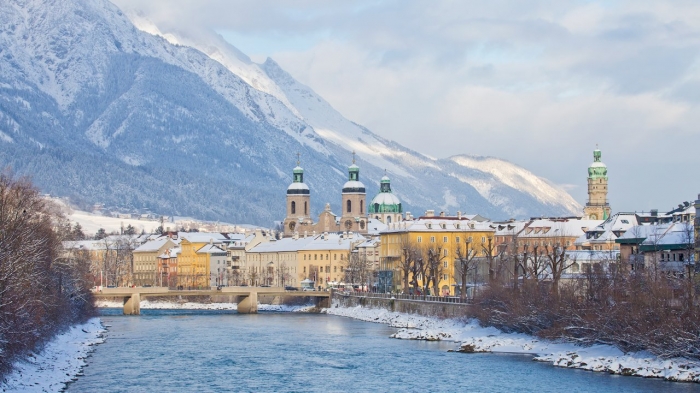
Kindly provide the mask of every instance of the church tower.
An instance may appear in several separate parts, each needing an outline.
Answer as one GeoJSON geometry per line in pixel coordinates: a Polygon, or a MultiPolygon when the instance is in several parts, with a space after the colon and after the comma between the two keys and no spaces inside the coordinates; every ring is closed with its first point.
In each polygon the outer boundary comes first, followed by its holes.
{"type": "Polygon", "coordinates": [[[380,192],[374,197],[369,206],[369,216],[382,222],[387,225],[393,222],[400,222],[402,219],[402,206],[400,200],[391,192],[390,180],[385,173],[380,182],[380,192]]]}
{"type": "Polygon", "coordinates": [[[311,225],[312,221],[310,217],[310,191],[308,187],[304,182],[303,177],[304,172],[303,168],[299,166],[299,161],[297,161],[297,165],[293,170],[293,181],[287,189],[286,204],[287,213],[284,222],[284,236],[289,237],[293,236],[295,232],[303,231],[303,227],[311,225]]]}
{"type": "Polygon", "coordinates": [[[349,172],[349,179],[344,185],[342,191],[342,198],[341,207],[342,213],[340,223],[340,230],[345,231],[349,231],[363,233],[367,233],[366,200],[366,193],[364,184],[359,181],[359,168],[355,163],[355,154],[353,151],[353,160],[352,165],[348,168],[349,172]]]}
{"type": "Polygon", "coordinates": [[[584,219],[605,220],[610,217],[611,211],[607,198],[608,188],[607,166],[601,162],[601,150],[597,149],[593,151],[594,161],[588,168],[588,201],[584,209],[584,219]]]}

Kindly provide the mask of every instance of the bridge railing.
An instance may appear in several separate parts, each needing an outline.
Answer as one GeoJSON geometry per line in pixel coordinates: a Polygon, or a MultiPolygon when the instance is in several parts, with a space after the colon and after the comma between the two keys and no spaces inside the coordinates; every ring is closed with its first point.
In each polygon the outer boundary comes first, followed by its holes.
{"type": "Polygon", "coordinates": [[[332,293],[335,295],[360,297],[371,298],[396,299],[425,302],[446,303],[471,304],[471,299],[460,299],[459,297],[447,296],[414,295],[408,294],[395,294],[379,293],[355,291],[349,291],[337,290],[332,293]]]}

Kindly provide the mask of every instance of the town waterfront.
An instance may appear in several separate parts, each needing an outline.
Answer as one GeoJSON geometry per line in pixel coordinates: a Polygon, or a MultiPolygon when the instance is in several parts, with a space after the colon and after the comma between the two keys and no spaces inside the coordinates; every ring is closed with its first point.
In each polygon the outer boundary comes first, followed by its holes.
{"type": "Polygon", "coordinates": [[[395,340],[387,337],[397,329],[382,325],[322,314],[264,312],[252,315],[241,315],[231,311],[182,310],[143,310],[140,317],[121,316],[121,310],[103,309],[103,323],[108,326],[107,341],[98,346],[90,358],[82,376],[67,388],[68,392],[99,391],[103,392],[188,391],[208,392],[313,391],[473,391],[496,392],[512,391],[555,392],[665,392],[700,391],[700,385],[620,376],[554,367],[548,364],[534,362],[530,356],[456,353],[447,351],[456,347],[456,343],[395,340]]]}

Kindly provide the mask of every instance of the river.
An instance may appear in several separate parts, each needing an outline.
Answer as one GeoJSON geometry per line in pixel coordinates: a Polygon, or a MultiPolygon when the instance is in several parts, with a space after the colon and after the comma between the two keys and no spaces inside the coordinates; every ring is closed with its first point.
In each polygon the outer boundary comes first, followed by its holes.
{"type": "Polygon", "coordinates": [[[141,310],[141,316],[121,316],[119,310],[103,309],[102,321],[108,327],[107,340],[94,351],[82,376],[67,387],[67,392],[340,392],[390,391],[423,392],[473,391],[488,392],[669,392],[700,391],[698,384],[671,382],[560,368],[534,361],[527,355],[467,354],[446,351],[455,348],[456,343],[397,340],[388,338],[396,329],[383,325],[323,314],[261,312],[256,315],[241,315],[231,311],[178,310],[141,310]]]}

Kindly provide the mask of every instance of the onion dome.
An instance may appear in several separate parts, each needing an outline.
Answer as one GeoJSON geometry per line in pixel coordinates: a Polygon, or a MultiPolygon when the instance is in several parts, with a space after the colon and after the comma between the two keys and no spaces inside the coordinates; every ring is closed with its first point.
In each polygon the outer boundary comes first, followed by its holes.
{"type": "Polygon", "coordinates": [[[348,168],[349,172],[349,179],[344,185],[342,191],[344,193],[365,193],[365,187],[363,183],[359,181],[359,167],[354,163],[348,168]]]}
{"type": "Polygon", "coordinates": [[[300,194],[304,194],[308,195],[310,192],[308,187],[303,181],[303,168],[298,166],[293,169],[293,183],[290,184],[287,190],[287,195],[300,194]]]}
{"type": "Polygon", "coordinates": [[[402,206],[400,200],[392,193],[390,185],[390,179],[385,175],[380,182],[380,192],[374,197],[369,206],[369,214],[382,213],[402,213],[402,206]]]}
{"type": "Polygon", "coordinates": [[[601,162],[601,150],[597,149],[593,151],[594,158],[594,162],[589,166],[588,171],[589,175],[589,179],[607,179],[607,166],[601,162]]]}

